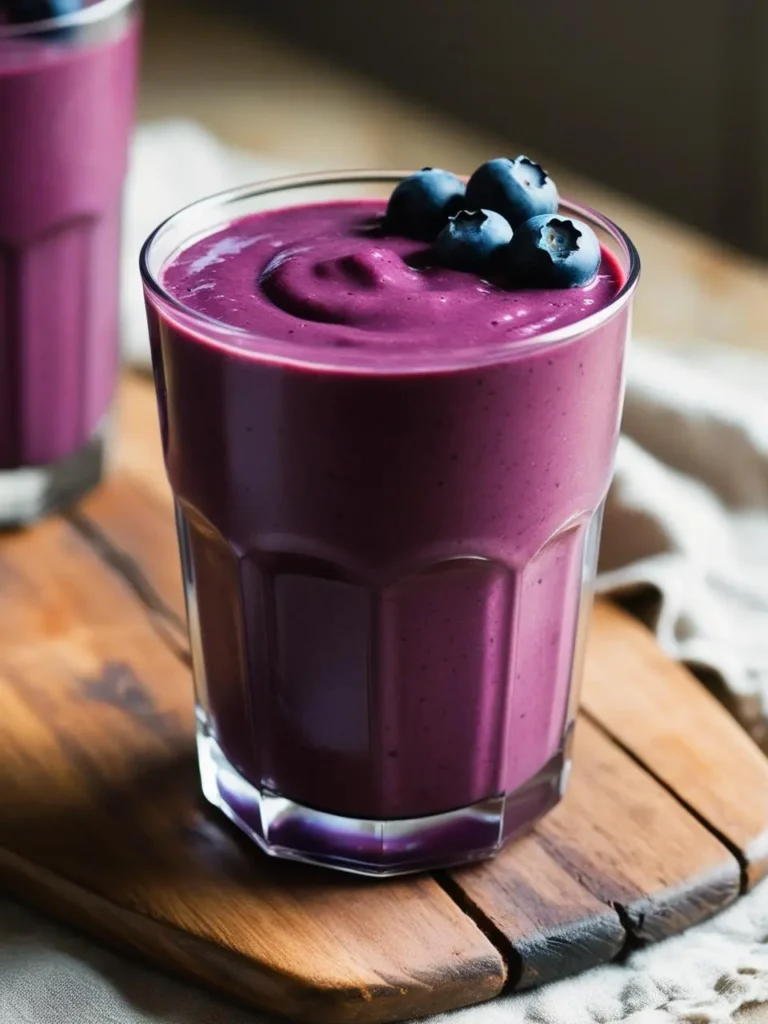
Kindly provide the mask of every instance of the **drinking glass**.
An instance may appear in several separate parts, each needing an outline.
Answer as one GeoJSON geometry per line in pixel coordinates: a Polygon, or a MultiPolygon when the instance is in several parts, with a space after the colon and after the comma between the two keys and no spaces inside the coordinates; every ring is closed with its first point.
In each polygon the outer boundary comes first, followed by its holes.
{"type": "Polygon", "coordinates": [[[639,261],[630,239],[606,218],[569,202],[561,209],[588,222],[621,264],[625,281],[610,305],[565,328],[464,350],[450,344],[384,358],[361,347],[314,347],[251,334],[192,311],[165,290],[162,270],[182,249],[254,212],[311,202],[388,196],[402,174],[373,172],[306,176],[242,189],[201,201],[170,218],[148,239],[141,258],[165,461],[175,499],[196,689],[199,764],[204,794],[269,854],[380,876],[486,858],[556,804],[563,792],[595,574],[603,504],[612,475],[623,396],[623,363],[639,261]]]}

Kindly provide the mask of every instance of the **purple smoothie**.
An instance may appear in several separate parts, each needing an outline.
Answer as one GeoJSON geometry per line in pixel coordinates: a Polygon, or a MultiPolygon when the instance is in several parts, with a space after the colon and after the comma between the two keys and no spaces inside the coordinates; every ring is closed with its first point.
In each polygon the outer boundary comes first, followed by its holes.
{"type": "Polygon", "coordinates": [[[0,162],[0,471],[54,463],[76,452],[89,442],[107,413],[115,388],[118,359],[118,265],[122,191],[133,110],[138,50],[138,20],[126,2],[121,13],[62,35],[8,34],[23,27],[0,24],[0,124],[2,128],[2,158],[0,162]]]}
{"type": "Polygon", "coordinates": [[[149,314],[167,469],[178,505],[201,722],[227,769],[218,778],[218,803],[268,847],[288,847],[296,855],[362,868],[416,866],[486,855],[556,802],[560,795],[573,697],[571,684],[618,433],[629,303],[611,312],[626,276],[607,248],[596,280],[584,289],[515,292],[470,274],[429,266],[423,243],[381,234],[382,202],[359,200],[284,208],[247,216],[177,252],[161,272],[166,299],[150,293],[149,314]],[[265,838],[264,810],[258,823],[248,818],[243,787],[343,818],[381,822],[434,816],[432,839],[387,844],[386,827],[367,845],[359,835],[342,857],[293,822],[275,843],[265,838]],[[476,805],[486,807],[466,828],[446,814],[476,805]],[[540,343],[560,328],[565,340],[540,343]]]}

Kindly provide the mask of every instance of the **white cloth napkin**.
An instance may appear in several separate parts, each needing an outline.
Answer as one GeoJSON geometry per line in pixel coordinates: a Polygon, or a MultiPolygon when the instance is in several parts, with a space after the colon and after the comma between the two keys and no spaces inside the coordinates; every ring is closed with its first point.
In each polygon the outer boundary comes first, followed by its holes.
{"type": "MultiPolygon", "coordinates": [[[[423,1024],[681,1024],[726,1024],[758,1003],[768,1003],[768,883],[763,884],[715,919],[671,940],[633,954],[624,965],[610,965],[528,993],[503,997],[485,1004],[426,1019],[423,1024]]],[[[0,901],[0,1024],[281,1024],[276,1018],[238,1008],[178,980],[125,959],[10,902],[0,901]]],[[[745,1016],[739,1024],[757,1024],[768,1019],[768,1009],[763,1017],[745,1016]]]]}
{"type": "MultiPolygon", "coordinates": [[[[636,344],[630,356],[626,413],[616,476],[607,507],[601,559],[600,590],[617,596],[648,622],[669,654],[688,662],[722,696],[755,737],[768,739],[768,361],[709,348],[675,353],[636,344]]],[[[633,1024],[722,1024],[768,998],[768,882],[722,915],[678,938],[633,955],[624,965],[605,967],[525,995],[509,997],[432,1020],[429,1024],[600,1024],[623,1021],[633,1024]]],[[[11,903],[0,901],[0,1024],[265,1024],[268,1018],[233,1007],[176,980],[123,959],[11,903]]],[[[135,140],[127,201],[122,314],[126,360],[139,367],[148,366],[146,331],[136,264],[139,247],[153,226],[180,206],[207,193],[290,171],[272,162],[228,150],[195,125],[175,121],[142,129],[135,140]]]]}
{"type": "Polygon", "coordinates": [[[768,747],[768,358],[706,347],[675,353],[636,343],[630,349],[627,398],[616,474],[607,505],[601,552],[599,589],[624,601],[653,628],[663,649],[684,662],[709,683],[758,742],[768,747]]]}

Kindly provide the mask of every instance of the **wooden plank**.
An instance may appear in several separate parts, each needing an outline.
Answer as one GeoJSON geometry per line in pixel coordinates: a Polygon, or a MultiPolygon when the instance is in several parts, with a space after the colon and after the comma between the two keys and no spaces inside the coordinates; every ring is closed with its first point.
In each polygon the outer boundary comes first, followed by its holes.
{"type": "Polygon", "coordinates": [[[613,960],[622,952],[628,936],[615,908],[597,898],[582,883],[571,869],[534,834],[528,834],[494,860],[483,865],[455,870],[445,874],[444,883],[460,904],[471,909],[474,916],[487,921],[486,928],[500,949],[504,950],[510,967],[510,985],[519,990],[562,978],[613,960]]]}
{"type": "Polygon", "coordinates": [[[506,978],[503,959],[474,923],[430,877],[373,885],[358,880],[267,860],[221,821],[203,814],[198,802],[193,747],[192,686],[187,668],[157,635],[135,595],[68,524],[53,519],[33,531],[0,540],[0,862],[0,877],[13,891],[112,940],[261,1007],[308,1021],[383,1021],[413,1017],[487,999],[499,992],[506,978]]]}
{"type": "MultiPolygon", "coordinates": [[[[488,867],[450,875],[449,889],[489,923],[524,986],[610,960],[623,947],[625,924],[641,938],[658,938],[681,929],[685,921],[701,920],[734,898],[739,888],[739,866],[735,858],[664,790],[589,723],[583,766],[577,757],[573,787],[564,805],[529,837],[488,867]],[[669,863],[663,861],[668,849],[653,832],[637,845],[635,834],[640,818],[669,834],[669,863]],[[576,861],[565,853],[574,846],[588,859],[576,861]],[[629,799],[621,787],[608,787],[613,777],[623,780],[629,799]],[[601,777],[599,801],[593,791],[595,775],[601,777]],[[622,906],[622,922],[612,905],[622,906]],[[604,878],[601,865],[611,864],[604,878]],[[465,877],[480,881],[465,885],[465,877]],[[557,842],[551,836],[558,827],[557,842]]],[[[170,540],[159,549],[151,546],[152,538],[170,532],[170,512],[159,503],[144,502],[144,484],[118,474],[108,487],[84,504],[81,514],[95,532],[143,567],[171,549],[170,540]]],[[[175,585],[164,584],[160,567],[150,568],[163,600],[176,607],[175,585]]],[[[176,561],[175,549],[165,557],[176,561]]]]}
{"type": "Polygon", "coordinates": [[[594,919],[595,908],[613,908],[632,935],[642,941],[658,941],[712,915],[733,901],[739,893],[739,863],[717,839],[680,806],[672,796],[589,721],[581,720],[575,733],[573,776],[563,802],[537,825],[526,839],[505,849],[493,862],[452,871],[451,878],[463,895],[518,949],[523,961],[521,984],[526,985],[573,973],[606,959],[607,945],[603,943],[605,920],[594,919]],[[591,908],[573,894],[552,871],[552,863],[594,897],[591,908]]]}
{"type": "Polygon", "coordinates": [[[111,477],[108,484],[86,498],[78,508],[67,514],[67,518],[98,548],[101,540],[109,545],[100,549],[101,556],[112,561],[114,568],[128,579],[148,606],[153,606],[156,613],[164,614],[185,630],[185,610],[176,531],[170,495],[161,495],[129,470],[120,470],[111,477]]]}
{"type": "Polygon", "coordinates": [[[686,669],[669,661],[644,627],[613,605],[601,604],[597,607],[588,651],[583,703],[588,712],[744,857],[748,885],[753,885],[768,872],[768,760],[725,710],[686,669]]]}

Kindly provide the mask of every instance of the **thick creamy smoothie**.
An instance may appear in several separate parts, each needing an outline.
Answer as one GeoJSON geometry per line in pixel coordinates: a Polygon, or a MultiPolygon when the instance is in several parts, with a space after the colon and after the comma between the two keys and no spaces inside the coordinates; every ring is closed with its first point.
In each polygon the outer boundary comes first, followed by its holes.
{"type": "Polygon", "coordinates": [[[178,251],[162,270],[161,285],[178,306],[150,301],[150,323],[168,473],[178,504],[201,721],[221,766],[213,799],[262,841],[312,859],[399,868],[487,854],[554,804],[561,794],[584,595],[594,571],[600,512],[610,479],[619,425],[628,306],[602,317],[624,286],[626,273],[606,248],[595,280],[585,288],[511,290],[494,281],[433,265],[424,243],[382,232],[383,202],[359,199],[273,210],[242,218],[178,251]],[[323,813],[303,826],[288,814],[284,830],[254,818],[249,789],[323,813]],[[356,832],[342,852],[333,849],[340,819],[394,824],[356,832]],[[431,818],[431,839],[413,838],[406,820],[431,818]],[[586,327],[550,344],[539,337],[583,322],[586,327]],[[462,819],[449,813],[478,805],[485,809],[462,819]]]}
{"type": "Polygon", "coordinates": [[[0,169],[0,472],[55,463],[82,449],[91,439],[109,409],[115,386],[118,356],[118,268],[122,189],[126,169],[129,132],[133,113],[138,44],[137,19],[127,2],[118,14],[65,33],[23,34],[28,26],[0,22],[0,123],[2,130],[0,169]]]}

